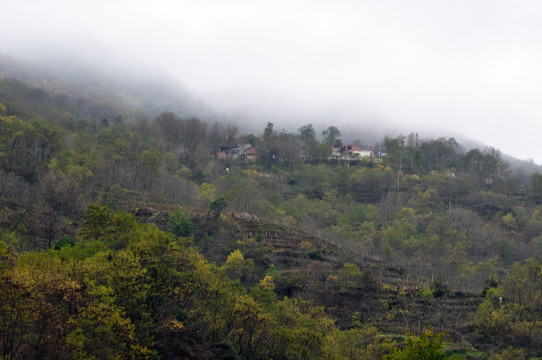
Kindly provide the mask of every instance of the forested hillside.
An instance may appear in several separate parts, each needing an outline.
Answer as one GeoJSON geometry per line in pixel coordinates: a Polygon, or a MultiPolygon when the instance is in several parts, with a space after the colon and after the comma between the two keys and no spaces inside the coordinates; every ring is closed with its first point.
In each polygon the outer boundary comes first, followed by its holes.
{"type": "Polygon", "coordinates": [[[3,359],[193,359],[419,359],[465,358],[470,359],[526,359],[542,357],[542,175],[510,168],[496,148],[466,150],[453,138],[420,139],[416,134],[384,138],[375,143],[342,144],[341,130],[332,124],[320,134],[309,124],[301,125],[296,133],[276,130],[271,122],[261,124],[261,133],[246,134],[238,124],[204,121],[167,111],[155,115],[139,101],[136,108],[111,96],[97,97],[83,85],[69,91],[45,89],[14,78],[0,79],[0,335],[0,353],[3,359]]]}

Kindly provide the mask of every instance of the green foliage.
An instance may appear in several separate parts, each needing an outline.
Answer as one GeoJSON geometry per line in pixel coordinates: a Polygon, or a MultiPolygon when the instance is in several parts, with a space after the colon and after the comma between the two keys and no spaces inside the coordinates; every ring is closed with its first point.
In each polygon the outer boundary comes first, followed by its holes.
{"type": "Polygon", "coordinates": [[[67,246],[73,246],[76,242],[76,240],[72,237],[69,235],[65,234],[61,236],[60,236],[56,243],[55,242],[54,249],[56,250],[60,250],[62,247],[67,246]]]}
{"type": "Polygon", "coordinates": [[[317,260],[322,260],[320,261],[326,260],[327,257],[329,253],[327,249],[325,248],[321,249],[315,249],[310,251],[309,253],[309,257],[312,259],[317,260]]]}
{"type": "MultiPolygon", "coordinates": [[[[351,358],[361,358],[378,350],[382,354],[390,348],[381,348],[373,331],[359,330],[341,331],[323,309],[303,300],[286,298],[279,300],[274,293],[275,283],[279,276],[274,267],[247,292],[234,281],[227,281],[223,273],[237,279],[253,267],[240,250],[233,251],[220,270],[207,262],[193,249],[180,246],[171,237],[152,226],[135,222],[132,216],[112,212],[93,204],[85,215],[86,224],[80,236],[104,239],[105,243],[90,240],[54,251],[24,254],[20,259],[5,244],[0,244],[0,281],[3,290],[0,294],[0,334],[12,342],[4,343],[3,354],[10,356],[10,345],[23,341],[18,353],[23,359],[39,354],[46,358],[129,358],[133,359],[156,358],[173,358],[190,354],[194,356],[227,354],[234,358],[331,358],[338,353],[351,358]],[[123,248],[118,248],[119,238],[126,238],[123,248]]],[[[355,265],[345,265],[348,281],[361,274],[355,265]]]]}
{"type": "Polygon", "coordinates": [[[209,204],[216,196],[216,188],[214,185],[207,183],[202,183],[199,188],[198,191],[198,196],[201,200],[203,202],[207,204],[209,204]]]}
{"type": "Polygon", "coordinates": [[[323,165],[319,165],[315,166],[307,165],[302,168],[298,169],[298,183],[305,187],[304,194],[309,198],[323,198],[325,192],[331,188],[334,188],[336,183],[336,176],[330,167],[323,165]]]}
{"type": "Polygon", "coordinates": [[[350,176],[350,181],[352,188],[352,194],[357,201],[364,203],[374,203],[379,201],[384,195],[386,191],[393,187],[394,183],[396,183],[396,177],[391,168],[379,166],[373,169],[363,168],[354,170],[350,176]]]}
{"type": "Polygon", "coordinates": [[[387,156],[391,163],[398,169],[402,169],[402,161],[404,161],[403,156],[404,143],[404,139],[403,135],[398,137],[394,138],[385,137],[384,142],[384,146],[386,150],[387,156]]]}
{"type": "Polygon", "coordinates": [[[405,345],[396,349],[394,353],[385,357],[387,360],[436,360],[452,358],[453,359],[462,359],[457,356],[448,357],[444,349],[444,345],[442,340],[444,335],[433,333],[429,331],[425,331],[421,336],[410,336],[406,341],[405,345]]]}
{"type": "Polygon", "coordinates": [[[514,213],[508,213],[502,217],[502,220],[505,227],[509,229],[516,229],[517,227],[516,219],[515,218],[513,214],[514,213]]]}
{"type": "Polygon", "coordinates": [[[79,232],[80,238],[85,242],[96,240],[100,240],[108,246],[114,249],[121,249],[126,247],[129,243],[130,231],[135,225],[136,221],[133,217],[123,212],[110,212],[107,208],[94,204],[90,204],[86,212],[83,216],[84,221],[84,225],[79,232]]]}
{"type": "Polygon", "coordinates": [[[367,271],[361,271],[357,265],[350,263],[344,263],[342,267],[339,271],[339,280],[341,288],[341,291],[349,291],[363,289],[373,289],[375,284],[374,280],[371,273],[367,271]]]}
{"type": "Polygon", "coordinates": [[[532,199],[538,204],[542,203],[542,174],[534,173],[536,174],[531,175],[530,180],[530,191],[532,199]]]}
{"type": "Polygon", "coordinates": [[[322,143],[315,146],[313,153],[314,157],[314,158],[320,161],[324,162],[328,160],[332,153],[332,146],[326,143],[322,143]]]}
{"type": "Polygon", "coordinates": [[[246,264],[244,256],[242,252],[238,248],[228,255],[227,259],[222,268],[227,274],[230,278],[235,279],[235,278],[239,279],[242,275],[245,269],[244,269],[246,264]]]}
{"type": "Polygon", "coordinates": [[[461,154],[461,148],[454,138],[439,138],[423,142],[420,149],[423,156],[423,164],[426,171],[436,170],[440,171],[451,168],[452,166],[456,166],[461,154]]]}
{"type": "Polygon", "coordinates": [[[302,126],[298,129],[299,135],[301,139],[305,144],[309,144],[311,140],[315,139],[316,135],[316,132],[312,124],[307,124],[302,126]]]}
{"type": "Polygon", "coordinates": [[[527,352],[523,349],[513,348],[508,348],[498,354],[494,354],[489,357],[488,360],[528,360],[529,356],[527,352]]]}
{"type": "Polygon", "coordinates": [[[503,348],[511,346],[526,349],[528,354],[538,356],[542,355],[542,329],[540,299],[542,299],[542,265],[537,261],[530,259],[524,264],[517,263],[513,265],[511,272],[503,281],[500,287],[495,291],[487,291],[486,299],[477,310],[476,322],[479,327],[479,331],[484,338],[489,338],[503,348]]]}
{"type": "Polygon", "coordinates": [[[222,212],[228,205],[227,201],[224,197],[220,197],[209,203],[208,207],[207,216],[210,216],[214,218],[218,218],[222,212]]]}
{"type": "Polygon", "coordinates": [[[187,237],[193,234],[194,229],[194,225],[191,219],[191,215],[189,211],[179,208],[174,211],[169,213],[169,231],[178,236],[183,237],[187,237]]]}
{"type": "Polygon", "coordinates": [[[326,130],[322,131],[322,136],[324,137],[323,142],[329,146],[333,146],[333,145],[338,138],[342,135],[340,130],[336,127],[334,126],[329,126],[326,130]]]}
{"type": "Polygon", "coordinates": [[[82,216],[85,222],[85,226],[81,229],[80,234],[83,239],[89,240],[94,239],[98,239],[103,236],[106,232],[108,226],[112,224],[112,214],[104,207],[100,206],[97,204],[90,204],[88,207],[86,213],[82,216]]]}
{"type": "Polygon", "coordinates": [[[4,117],[0,116],[0,169],[20,175],[29,181],[35,181],[46,167],[51,158],[63,148],[63,139],[60,131],[55,127],[51,126],[47,126],[38,120],[27,122],[20,119],[15,116],[4,117]]]}
{"type": "Polygon", "coordinates": [[[264,141],[269,141],[273,134],[273,123],[269,122],[268,122],[264,131],[263,135],[264,141]]]}

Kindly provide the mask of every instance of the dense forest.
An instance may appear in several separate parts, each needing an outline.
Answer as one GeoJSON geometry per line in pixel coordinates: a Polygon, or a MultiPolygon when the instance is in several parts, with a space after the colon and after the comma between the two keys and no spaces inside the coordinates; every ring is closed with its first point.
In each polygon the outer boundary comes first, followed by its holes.
{"type": "Polygon", "coordinates": [[[205,121],[167,111],[155,113],[126,105],[135,102],[129,94],[109,89],[99,93],[83,85],[64,89],[60,83],[46,80],[36,84],[5,76],[0,79],[0,351],[2,359],[443,359],[530,359],[542,357],[542,175],[509,166],[496,148],[466,150],[453,138],[421,139],[416,133],[381,139],[378,143],[341,143],[341,130],[332,124],[320,133],[310,124],[301,125],[296,133],[275,129],[271,122],[262,125],[259,134],[244,133],[240,124],[205,121]]]}

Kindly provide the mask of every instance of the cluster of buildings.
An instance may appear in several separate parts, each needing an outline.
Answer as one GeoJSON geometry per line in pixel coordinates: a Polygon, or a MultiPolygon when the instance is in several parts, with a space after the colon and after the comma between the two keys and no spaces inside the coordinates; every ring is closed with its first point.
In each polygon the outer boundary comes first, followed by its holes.
{"type": "MultiPolygon", "coordinates": [[[[238,160],[255,161],[257,158],[257,149],[250,144],[238,144],[235,146],[220,146],[219,151],[216,155],[218,159],[227,159],[238,160]]],[[[340,147],[334,148],[332,150],[331,158],[348,160],[365,159],[373,159],[377,157],[375,153],[371,149],[362,150],[359,145],[348,145],[340,147]]]]}
{"type": "Polygon", "coordinates": [[[257,158],[257,149],[250,144],[239,144],[236,146],[220,146],[219,151],[217,154],[217,159],[227,159],[240,160],[255,161],[257,158]]]}
{"type": "Polygon", "coordinates": [[[375,158],[375,153],[369,149],[365,150],[361,150],[360,145],[348,145],[338,148],[333,148],[332,152],[332,156],[334,157],[348,159],[353,159],[357,158],[362,159],[371,159],[375,158]]]}

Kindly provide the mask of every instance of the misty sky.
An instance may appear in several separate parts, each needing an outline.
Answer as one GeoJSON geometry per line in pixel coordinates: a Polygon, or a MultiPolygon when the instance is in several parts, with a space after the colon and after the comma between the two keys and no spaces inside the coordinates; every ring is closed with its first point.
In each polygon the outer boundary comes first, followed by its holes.
{"type": "Polygon", "coordinates": [[[420,132],[429,127],[446,129],[452,135],[461,134],[495,147],[508,154],[542,164],[542,101],[542,1],[463,1],[405,0],[333,1],[227,1],[223,0],[175,1],[60,1],[0,0],[3,15],[0,24],[0,51],[15,56],[85,58],[91,61],[137,64],[166,71],[177,77],[189,91],[225,114],[241,114],[263,123],[257,127],[264,129],[266,121],[273,119],[283,127],[295,128],[310,121],[323,125],[351,123],[368,128],[385,127],[420,132]]]}

